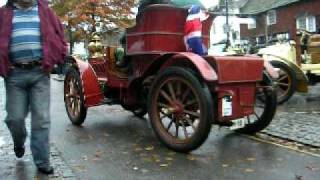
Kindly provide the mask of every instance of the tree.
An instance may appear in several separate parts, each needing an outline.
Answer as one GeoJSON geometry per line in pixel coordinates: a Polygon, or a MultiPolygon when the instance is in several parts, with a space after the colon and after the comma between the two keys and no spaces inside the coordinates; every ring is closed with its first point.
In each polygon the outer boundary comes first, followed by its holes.
{"type": "Polygon", "coordinates": [[[103,32],[111,29],[118,28],[126,28],[134,25],[134,14],[132,11],[133,7],[135,7],[135,0],[75,0],[51,0],[52,7],[57,14],[67,26],[69,31],[72,30],[74,31],[71,38],[75,41],[86,39],[86,36],[94,32],[98,29],[103,32]]]}

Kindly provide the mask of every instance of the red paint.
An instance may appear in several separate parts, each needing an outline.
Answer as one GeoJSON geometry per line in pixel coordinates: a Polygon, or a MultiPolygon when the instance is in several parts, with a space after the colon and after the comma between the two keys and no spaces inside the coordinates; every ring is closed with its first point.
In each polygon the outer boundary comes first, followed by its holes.
{"type": "Polygon", "coordinates": [[[180,64],[186,64],[189,62],[191,62],[196,68],[200,73],[204,79],[205,80],[210,82],[211,81],[215,81],[218,79],[217,75],[215,71],[210,65],[207,61],[200,56],[196,54],[187,52],[183,52],[185,53],[179,53],[175,55],[171,58],[163,65],[161,69],[163,70],[168,67],[174,65],[178,63],[180,64]]]}
{"type": "MultiPolygon", "coordinates": [[[[182,41],[183,35],[183,28],[187,10],[164,5],[154,5],[146,9],[137,19],[137,25],[133,28],[129,29],[127,34],[128,50],[128,60],[130,60],[130,69],[128,74],[123,73],[115,66],[114,49],[110,47],[106,49],[107,56],[102,58],[89,60],[90,64],[78,61],[79,68],[84,87],[84,91],[86,98],[85,102],[87,106],[99,105],[103,97],[117,100],[116,103],[122,103],[132,106],[140,106],[147,94],[142,94],[142,84],[144,80],[155,76],[169,67],[175,66],[191,68],[202,77],[202,81],[207,84],[214,97],[218,96],[218,107],[213,111],[217,113],[218,121],[228,121],[236,118],[240,118],[253,113],[253,107],[255,96],[255,91],[256,83],[262,79],[263,61],[260,57],[202,57],[192,53],[186,52],[182,41]],[[231,117],[221,117],[221,98],[226,95],[233,95],[233,101],[232,105],[233,113],[231,117]],[[101,92],[98,79],[107,89],[105,92],[101,92]]],[[[203,24],[203,34],[208,37],[211,24],[211,18],[203,24]]],[[[181,113],[182,107],[178,104],[174,107],[181,113]]],[[[204,38],[204,42],[208,45],[208,38],[204,38]]]]}
{"type": "Polygon", "coordinates": [[[99,78],[102,78],[107,79],[107,65],[105,59],[101,58],[91,58],[89,61],[90,64],[94,70],[96,74],[99,78]]]}
{"type": "Polygon", "coordinates": [[[208,61],[212,61],[210,62],[216,67],[216,71],[218,75],[218,80],[219,84],[222,84],[238,82],[254,82],[262,80],[262,73],[264,66],[264,62],[262,58],[258,57],[233,57],[227,56],[225,57],[220,57],[208,58],[208,61]]]}
{"type": "MultiPolygon", "coordinates": [[[[184,27],[187,15],[187,9],[180,8],[176,8],[172,6],[154,5],[145,9],[143,13],[137,18],[137,25],[134,27],[127,30],[127,52],[129,55],[136,54],[144,54],[152,52],[182,52],[186,51],[185,46],[183,42],[184,31],[184,27]]],[[[212,17],[203,22],[203,40],[206,47],[208,47],[209,43],[209,30],[211,26],[213,18],[212,17]]]]}
{"type": "Polygon", "coordinates": [[[101,104],[101,102],[103,99],[103,93],[101,92],[99,84],[98,79],[90,64],[87,63],[80,60],[76,60],[76,64],[77,64],[82,82],[85,105],[87,107],[95,106],[101,104]]]}
{"type": "Polygon", "coordinates": [[[217,87],[218,97],[218,121],[222,122],[240,118],[250,115],[254,113],[254,111],[253,107],[255,102],[255,98],[254,94],[255,94],[256,85],[253,81],[253,83],[241,83],[233,84],[235,83],[230,84],[220,85],[217,87]],[[222,98],[227,95],[231,95],[232,97],[232,116],[228,116],[224,117],[222,115],[222,98]]]}

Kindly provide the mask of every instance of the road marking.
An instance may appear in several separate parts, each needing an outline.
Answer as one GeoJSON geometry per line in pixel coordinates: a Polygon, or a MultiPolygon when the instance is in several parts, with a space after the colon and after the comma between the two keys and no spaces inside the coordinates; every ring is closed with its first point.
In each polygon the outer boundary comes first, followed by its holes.
{"type": "Polygon", "coordinates": [[[274,145],[280,147],[288,149],[294,151],[302,153],[316,157],[320,158],[320,154],[317,154],[310,152],[302,150],[301,150],[294,148],[283,145],[273,142],[272,142],[268,140],[263,139],[252,136],[242,134],[242,136],[243,136],[256,141],[263,142],[265,143],[274,145]]]}

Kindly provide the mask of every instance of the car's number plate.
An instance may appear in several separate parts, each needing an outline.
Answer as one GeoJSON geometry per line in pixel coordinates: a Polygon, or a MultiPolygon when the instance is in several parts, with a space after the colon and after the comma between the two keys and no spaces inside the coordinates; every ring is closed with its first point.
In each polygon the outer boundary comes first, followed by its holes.
{"type": "Polygon", "coordinates": [[[230,130],[234,130],[239,129],[244,127],[246,127],[244,126],[248,124],[248,120],[246,118],[243,118],[239,119],[230,121],[234,124],[231,126],[230,125],[230,130]]]}
{"type": "Polygon", "coordinates": [[[223,96],[222,103],[222,115],[223,117],[232,116],[232,96],[225,96],[224,98],[223,96]]]}

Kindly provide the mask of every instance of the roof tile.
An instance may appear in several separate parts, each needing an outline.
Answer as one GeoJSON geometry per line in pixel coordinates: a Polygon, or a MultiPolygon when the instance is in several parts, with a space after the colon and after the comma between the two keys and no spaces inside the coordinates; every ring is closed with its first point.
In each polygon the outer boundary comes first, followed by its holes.
{"type": "Polygon", "coordinates": [[[300,1],[301,0],[248,0],[248,1],[240,10],[241,13],[244,14],[257,14],[273,9],[290,4],[300,1]]]}

